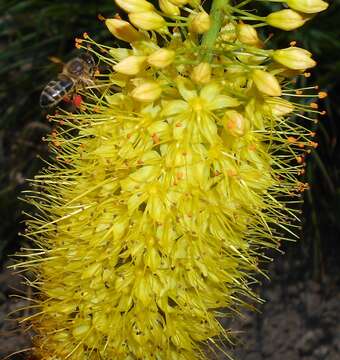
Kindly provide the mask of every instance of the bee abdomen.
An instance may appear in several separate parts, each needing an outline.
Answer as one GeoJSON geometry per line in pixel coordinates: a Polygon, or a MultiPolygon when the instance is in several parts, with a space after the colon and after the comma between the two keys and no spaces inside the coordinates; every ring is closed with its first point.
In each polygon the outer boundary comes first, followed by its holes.
{"type": "Polygon", "coordinates": [[[59,79],[50,81],[45,87],[42,92],[40,98],[40,106],[43,108],[48,108],[57,105],[63,98],[72,88],[75,82],[70,78],[64,76],[59,79]]]}

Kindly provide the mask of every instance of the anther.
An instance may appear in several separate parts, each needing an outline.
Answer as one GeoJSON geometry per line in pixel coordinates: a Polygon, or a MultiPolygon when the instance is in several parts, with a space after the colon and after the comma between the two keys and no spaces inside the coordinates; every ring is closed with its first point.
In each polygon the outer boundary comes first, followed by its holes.
{"type": "Polygon", "coordinates": [[[323,91],[320,91],[318,94],[319,99],[322,99],[327,97],[328,95],[328,93],[323,91]]]}

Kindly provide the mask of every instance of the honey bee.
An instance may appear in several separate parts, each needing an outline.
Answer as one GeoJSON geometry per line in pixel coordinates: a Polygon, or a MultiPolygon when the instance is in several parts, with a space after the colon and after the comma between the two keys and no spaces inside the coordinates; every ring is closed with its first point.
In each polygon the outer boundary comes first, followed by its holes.
{"type": "Polygon", "coordinates": [[[84,53],[79,56],[72,59],[64,65],[62,72],[58,75],[57,79],[49,82],[42,91],[40,97],[40,104],[41,108],[46,109],[52,108],[62,101],[64,97],[76,90],[78,88],[93,84],[93,79],[96,68],[95,62],[92,56],[88,53],[84,53]]]}

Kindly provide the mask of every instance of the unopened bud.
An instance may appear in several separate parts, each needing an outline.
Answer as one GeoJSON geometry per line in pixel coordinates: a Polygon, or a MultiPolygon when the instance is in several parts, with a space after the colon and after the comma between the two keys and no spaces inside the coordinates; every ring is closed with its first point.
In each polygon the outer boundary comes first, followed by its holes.
{"type": "Polygon", "coordinates": [[[206,32],[210,29],[211,24],[211,20],[209,14],[203,11],[201,12],[196,14],[190,17],[189,18],[189,31],[193,33],[202,34],[206,32]]]}
{"type": "Polygon", "coordinates": [[[290,114],[294,109],[294,105],[290,102],[287,100],[279,98],[268,98],[267,102],[265,103],[269,106],[271,113],[275,116],[282,116],[290,114]]]}
{"type": "Polygon", "coordinates": [[[290,69],[297,70],[304,70],[315,66],[316,62],[311,58],[312,54],[308,51],[304,49],[296,47],[289,47],[289,48],[277,50],[273,52],[273,59],[277,62],[285,66],[290,69]]]}
{"type": "Polygon", "coordinates": [[[238,112],[234,110],[229,110],[225,112],[225,113],[222,120],[223,126],[227,132],[231,135],[235,137],[239,137],[244,135],[246,132],[247,125],[246,120],[243,115],[238,112]]]}
{"type": "Polygon", "coordinates": [[[177,6],[181,7],[187,4],[188,2],[188,0],[171,0],[172,3],[177,6]]]}
{"type": "Polygon", "coordinates": [[[142,30],[159,30],[166,27],[166,22],[164,18],[160,15],[153,11],[147,11],[149,12],[145,12],[131,13],[129,14],[129,18],[132,24],[136,26],[138,28],[142,30]]]}
{"type": "Polygon", "coordinates": [[[270,96],[281,96],[281,88],[279,83],[275,76],[268,72],[261,70],[257,69],[255,70],[254,70],[252,74],[252,78],[258,90],[264,94],[270,96]]]}
{"type": "Polygon", "coordinates": [[[110,18],[112,19],[106,19],[105,23],[108,29],[115,37],[119,39],[127,42],[132,43],[141,39],[141,35],[129,22],[119,19],[114,19],[110,18]]]}
{"type": "Polygon", "coordinates": [[[157,68],[164,68],[170,65],[173,61],[175,57],[175,53],[173,50],[163,49],[159,49],[153,53],[147,58],[147,62],[152,66],[156,67],[157,68]]]}
{"type": "Polygon", "coordinates": [[[256,29],[252,26],[248,24],[241,23],[237,25],[237,36],[240,41],[245,44],[248,45],[259,47],[262,45],[261,41],[258,36],[256,29]]]}
{"type": "Polygon", "coordinates": [[[171,16],[176,16],[180,15],[180,8],[168,0],[159,0],[159,6],[163,13],[164,12],[166,15],[171,16]]]}
{"type": "Polygon", "coordinates": [[[146,81],[146,82],[138,86],[133,90],[131,94],[132,98],[138,101],[143,102],[151,102],[157,100],[160,96],[162,92],[162,89],[160,85],[155,81],[146,81]]]}
{"type": "Polygon", "coordinates": [[[267,24],[280,29],[287,31],[293,30],[297,28],[302,26],[309,19],[301,14],[293,10],[289,9],[285,9],[283,10],[277,11],[270,14],[266,17],[266,20],[267,24]]]}
{"type": "Polygon", "coordinates": [[[132,55],[119,62],[119,63],[113,66],[113,68],[116,72],[127,75],[135,75],[137,74],[144,69],[146,58],[145,56],[136,56],[132,55]]]}
{"type": "Polygon", "coordinates": [[[195,66],[191,74],[191,78],[193,81],[194,82],[198,84],[205,84],[210,82],[211,78],[211,67],[209,63],[203,62],[196,66],[195,66]]]}
{"type": "Polygon", "coordinates": [[[287,5],[291,8],[298,11],[305,13],[311,14],[316,13],[323,11],[329,7],[328,3],[324,1],[320,0],[286,0],[287,5]]]}
{"type": "Polygon", "coordinates": [[[115,0],[116,4],[124,10],[129,13],[143,12],[152,11],[154,10],[154,6],[152,4],[145,0],[115,0]]]}
{"type": "Polygon", "coordinates": [[[236,28],[234,24],[232,23],[227,23],[221,30],[221,32],[220,32],[222,40],[228,42],[233,42],[235,41],[237,37],[236,32],[236,28]]]}

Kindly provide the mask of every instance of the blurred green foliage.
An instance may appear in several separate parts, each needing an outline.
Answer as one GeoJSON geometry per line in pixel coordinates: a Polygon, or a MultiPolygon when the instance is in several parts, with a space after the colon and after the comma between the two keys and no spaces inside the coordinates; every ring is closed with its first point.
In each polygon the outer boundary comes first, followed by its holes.
{"type": "MultiPolygon", "coordinates": [[[[13,251],[19,244],[17,233],[20,229],[21,213],[25,206],[23,202],[17,200],[19,193],[26,185],[25,178],[31,178],[43,164],[36,155],[47,158],[46,146],[40,138],[50,131],[49,125],[38,107],[38,102],[41,89],[61,68],[47,59],[52,56],[67,60],[74,55],[74,38],[81,36],[84,31],[94,35],[98,40],[113,42],[112,38],[101,22],[96,19],[97,15],[112,16],[116,11],[113,0],[72,0],[49,1],[45,0],[0,0],[0,75],[2,80],[0,84],[0,109],[2,115],[0,121],[0,214],[1,218],[0,233],[0,257],[5,253],[13,251]]],[[[295,40],[297,44],[312,51],[320,66],[313,72],[308,84],[317,84],[331,95],[326,100],[320,101],[320,108],[325,108],[329,114],[321,118],[317,127],[319,147],[309,158],[306,178],[313,188],[306,195],[304,226],[304,235],[301,244],[302,253],[311,258],[315,273],[323,272],[325,255],[337,245],[340,232],[340,189],[339,175],[340,162],[337,119],[340,114],[340,103],[337,99],[340,89],[340,0],[334,0],[327,11],[317,16],[300,30],[287,33],[275,31],[271,41],[282,47],[287,47],[290,41],[295,40]]],[[[256,6],[264,7],[267,12],[280,5],[267,2],[257,2],[256,6]]]]}

